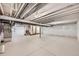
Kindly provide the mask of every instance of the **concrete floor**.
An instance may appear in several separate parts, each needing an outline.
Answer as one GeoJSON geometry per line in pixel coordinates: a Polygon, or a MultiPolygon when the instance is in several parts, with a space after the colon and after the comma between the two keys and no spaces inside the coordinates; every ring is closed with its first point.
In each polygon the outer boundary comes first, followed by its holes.
{"type": "Polygon", "coordinates": [[[12,42],[10,42],[6,44],[5,43],[5,47],[6,49],[4,54],[0,54],[2,56],[79,56],[79,41],[74,38],[63,37],[55,36],[42,36],[42,38],[38,38],[40,37],[38,35],[30,36],[25,36],[19,35],[21,36],[15,36],[12,38],[12,42]]]}

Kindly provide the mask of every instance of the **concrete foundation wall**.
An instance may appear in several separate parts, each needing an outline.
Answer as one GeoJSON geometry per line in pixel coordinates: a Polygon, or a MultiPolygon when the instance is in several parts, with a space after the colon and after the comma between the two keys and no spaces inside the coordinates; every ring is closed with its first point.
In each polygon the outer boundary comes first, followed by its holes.
{"type": "Polygon", "coordinates": [[[59,25],[51,27],[43,27],[42,30],[42,34],[45,35],[56,35],[60,36],[73,37],[77,37],[77,24],[68,24],[64,25],[59,25]]]}

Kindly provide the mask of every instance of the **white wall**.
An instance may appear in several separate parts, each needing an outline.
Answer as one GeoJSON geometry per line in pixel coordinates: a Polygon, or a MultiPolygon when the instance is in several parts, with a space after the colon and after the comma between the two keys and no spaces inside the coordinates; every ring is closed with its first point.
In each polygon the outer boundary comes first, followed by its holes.
{"type": "Polygon", "coordinates": [[[79,20],[77,23],[77,38],[79,41],[79,20]]]}
{"type": "Polygon", "coordinates": [[[18,36],[26,34],[25,33],[25,31],[27,27],[28,26],[24,25],[17,24],[13,27],[12,28],[12,36],[18,36]]]}
{"type": "Polygon", "coordinates": [[[60,36],[73,37],[77,37],[77,24],[66,24],[64,25],[59,25],[51,27],[43,27],[42,30],[43,35],[56,35],[60,36]]]}

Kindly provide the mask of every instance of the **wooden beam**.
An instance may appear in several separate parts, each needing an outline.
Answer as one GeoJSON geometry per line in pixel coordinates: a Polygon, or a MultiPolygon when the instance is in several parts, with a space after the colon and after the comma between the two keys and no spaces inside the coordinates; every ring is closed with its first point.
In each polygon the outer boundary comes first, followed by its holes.
{"type": "Polygon", "coordinates": [[[25,17],[25,15],[29,13],[38,3],[35,4],[24,12],[21,16],[21,18],[25,17]]]}
{"type": "Polygon", "coordinates": [[[12,16],[13,8],[13,4],[11,4],[10,8],[11,6],[10,12],[10,16],[12,16]]]}
{"type": "Polygon", "coordinates": [[[4,11],[1,3],[0,2],[0,6],[2,13],[3,15],[4,13],[4,11]]]}
{"type": "Polygon", "coordinates": [[[10,21],[22,23],[31,25],[35,25],[40,26],[49,27],[51,25],[37,23],[36,22],[28,21],[24,20],[26,19],[17,19],[12,17],[6,16],[4,16],[0,15],[0,20],[6,21],[10,21]]]}

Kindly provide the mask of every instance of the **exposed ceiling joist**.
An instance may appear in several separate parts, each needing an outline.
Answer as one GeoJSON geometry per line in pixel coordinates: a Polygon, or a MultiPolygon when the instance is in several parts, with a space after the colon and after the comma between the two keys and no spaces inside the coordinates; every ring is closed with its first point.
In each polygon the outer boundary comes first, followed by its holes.
{"type": "Polygon", "coordinates": [[[11,16],[12,16],[13,8],[13,4],[11,4],[10,15],[11,16]]]}
{"type": "Polygon", "coordinates": [[[77,5],[71,5],[71,7],[66,8],[57,12],[46,15],[48,16],[41,17],[38,19],[37,20],[46,18],[50,18],[51,17],[52,18],[58,16],[60,17],[61,16],[59,15],[64,16],[72,14],[77,13],[79,12],[79,4],[75,4],[77,5]]]}
{"type": "Polygon", "coordinates": [[[47,4],[46,6],[49,6],[50,7],[51,6],[51,8],[46,11],[46,10],[43,10],[44,8],[47,9],[47,8],[43,7],[42,10],[41,9],[37,11],[34,13],[33,14],[26,18],[26,20],[35,20],[35,19],[38,19],[42,17],[43,17],[49,14],[49,13],[53,13],[58,11],[72,4],[54,4],[55,6],[53,6],[53,4],[50,5],[50,4],[47,4]],[[41,11],[41,13],[39,13],[41,11]],[[52,6],[53,6],[53,7],[52,6]],[[57,7],[57,8],[56,7],[57,7]],[[43,10],[43,11],[42,10],[43,10]],[[44,12],[43,12],[44,11],[44,12]]]}
{"type": "Polygon", "coordinates": [[[2,13],[3,15],[4,13],[4,11],[1,3],[0,2],[0,6],[2,13]]]}
{"type": "Polygon", "coordinates": [[[22,10],[23,10],[26,3],[23,3],[20,8],[15,14],[14,16],[17,18],[22,10]]]}
{"type": "Polygon", "coordinates": [[[29,13],[38,3],[35,3],[33,6],[28,9],[26,9],[26,11],[20,16],[21,18],[25,17],[25,15],[29,13]]]}
{"type": "MultiPolygon", "coordinates": [[[[58,15],[58,13],[61,14],[59,13],[68,8],[74,7],[72,6],[77,5],[79,4],[77,4],[73,4],[69,5],[65,7],[60,9],[47,14],[42,16],[39,16],[36,18],[32,20],[38,20],[43,19],[48,17],[53,16],[56,14],[58,15]]],[[[40,15],[41,15],[41,14],[40,13],[40,15]]]]}
{"type": "Polygon", "coordinates": [[[63,19],[66,17],[70,19],[73,19],[79,17],[78,13],[79,15],[79,5],[73,7],[63,10],[62,10],[58,12],[53,14],[54,15],[51,14],[43,18],[41,18],[37,20],[32,20],[39,23],[40,22],[44,24],[45,23],[47,23],[55,21],[59,21],[61,19],[65,20],[63,19]],[[74,16],[73,17],[73,15],[74,15],[74,16]],[[69,18],[69,16],[70,16],[70,17],[69,18]]]}

